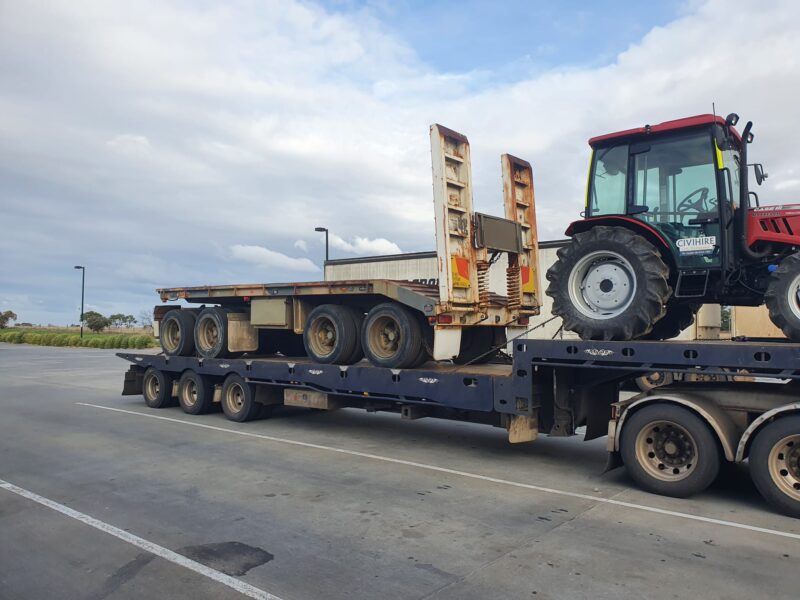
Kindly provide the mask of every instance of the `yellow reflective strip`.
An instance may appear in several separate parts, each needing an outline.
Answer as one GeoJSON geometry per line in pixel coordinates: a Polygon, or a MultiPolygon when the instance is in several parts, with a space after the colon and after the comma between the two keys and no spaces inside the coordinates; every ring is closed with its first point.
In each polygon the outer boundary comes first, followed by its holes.
{"type": "Polygon", "coordinates": [[[720,170],[724,168],[723,156],[721,151],[715,139],[715,144],[717,163],[720,170]]]}
{"type": "Polygon", "coordinates": [[[592,166],[594,161],[595,151],[596,150],[592,149],[587,176],[586,190],[585,199],[586,197],[585,208],[587,217],[590,205],[591,174],[592,172],[592,166]]]}

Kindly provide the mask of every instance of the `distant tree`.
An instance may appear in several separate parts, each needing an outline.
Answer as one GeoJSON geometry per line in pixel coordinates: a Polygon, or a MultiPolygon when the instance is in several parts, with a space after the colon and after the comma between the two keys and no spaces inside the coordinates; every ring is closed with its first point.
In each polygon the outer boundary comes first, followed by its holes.
{"type": "Polygon", "coordinates": [[[6,328],[9,322],[17,320],[17,316],[14,312],[10,310],[6,310],[0,314],[0,329],[6,328]]]}
{"type": "Polygon", "coordinates": [[[110,319],[95,311],[88,311],[83,314],[83,321],[90,330],[97,332],[101,331],[111,325],[111,321],[110,319]]]}
{"type": "Polygon", "coordinates": [[[152,327],[153,320],[153,316],[151,311],[146,310],[142,310],[139,314],[139,322],[144,328],[148,328],[152,327]]]}
{"type": "Polygon", "coordinates": [[[125,315],[120,313],[115,314],[111,314],[108,318],[112,327],[120,327],[122,326],[125,315]]]}
{"type": "Polygon", "coordinates": [[[122,321],[123,325],[127,328],[131,328],[136,324],[137,320],[133,315],[124,315],[122,321]]]}

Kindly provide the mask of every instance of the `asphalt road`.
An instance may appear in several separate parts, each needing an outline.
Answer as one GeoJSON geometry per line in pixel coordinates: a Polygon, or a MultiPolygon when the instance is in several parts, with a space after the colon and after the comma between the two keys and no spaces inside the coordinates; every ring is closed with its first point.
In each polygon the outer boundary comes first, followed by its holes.
{"type": "Polygon", "coordinates": [[[329,413],[288,410],[268,420],[236,425],[217,413],[193,418],[176,409],[149,410],[140,398],[119,396],[125,364],[110,351],[0,345],[0,598],[238,598],[271,594],[283,600],[338,599],[700,598],[799,598],[800,522],[771,512],[756,493],[744,468],[727,469],[710,491],[687,501],[660,497],[635,490],[622,469],[604,474],[604,440],[542,439],[527,445],[509,446],[501,429],[426,419],[411,422],[349,409],[329,413]]]}

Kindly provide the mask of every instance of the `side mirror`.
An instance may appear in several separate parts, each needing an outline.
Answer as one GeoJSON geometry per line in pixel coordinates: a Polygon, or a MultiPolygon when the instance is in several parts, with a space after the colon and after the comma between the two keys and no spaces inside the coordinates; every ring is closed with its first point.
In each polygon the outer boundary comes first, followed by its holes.
{"type": "Polygon", "coordinates": [[[754,172],[757,184],[760,186],[767,177],[768,179],[768,174],[764,172],[763,165],[760,163],[753,164],[754,172]]]}

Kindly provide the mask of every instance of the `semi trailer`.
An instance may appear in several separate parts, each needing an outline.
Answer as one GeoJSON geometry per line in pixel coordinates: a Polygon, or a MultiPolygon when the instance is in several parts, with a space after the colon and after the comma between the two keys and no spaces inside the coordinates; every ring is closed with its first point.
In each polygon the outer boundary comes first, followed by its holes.
{"type": "Polygon", "coordinates": [[[289,356],[304,353],[320,364],[353,364],[365,357],[374,365],[395,368],[415,367],[429,360],[484,361],[505,344],[507,332],[525,326],[531,316],[539,314],[539,279],[533,175],[529,163],[506,153],[501,157],[504,218],[474,212],[469,141],[465,136],[440,125],[430,127],[438,281],[397,281],[382,279],[176,287],[158,289],[162,303],[182,300],[199,308],[170,303],[154,307],[155,332],[168,356],[233,357],[241,353],[277,351],[289,356]],[[489,270],[503,255],[506,261],[504,295],[491,290],[489,270]]]}

